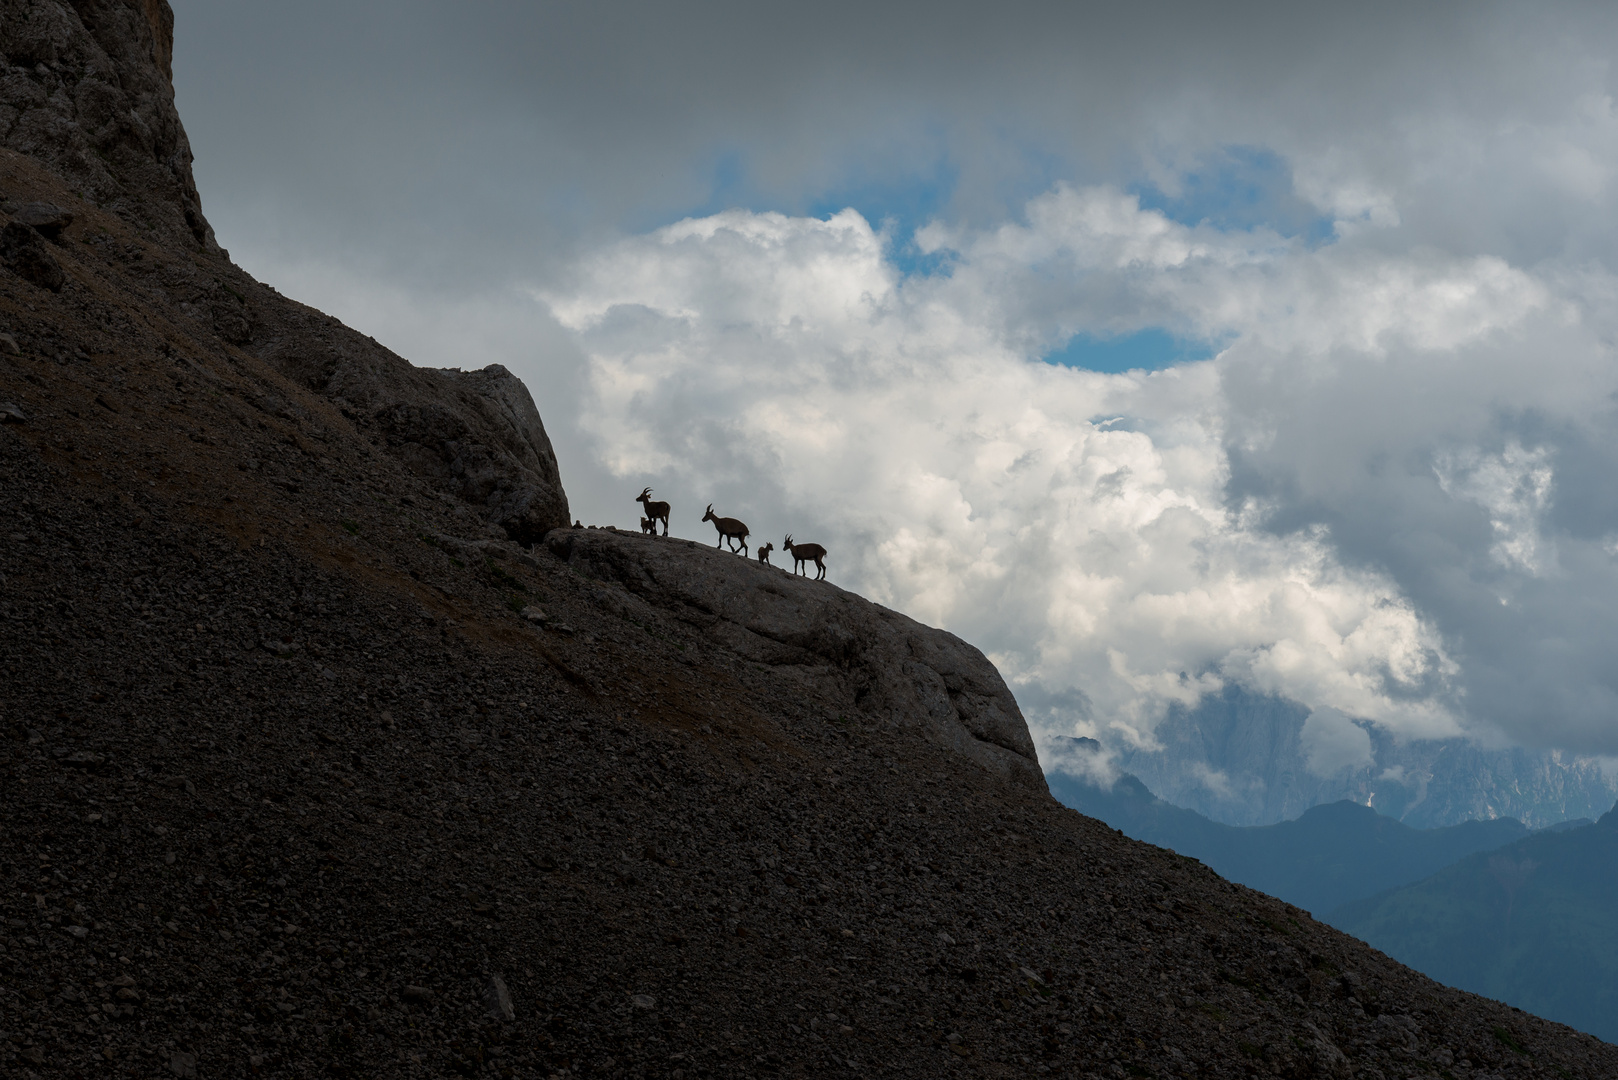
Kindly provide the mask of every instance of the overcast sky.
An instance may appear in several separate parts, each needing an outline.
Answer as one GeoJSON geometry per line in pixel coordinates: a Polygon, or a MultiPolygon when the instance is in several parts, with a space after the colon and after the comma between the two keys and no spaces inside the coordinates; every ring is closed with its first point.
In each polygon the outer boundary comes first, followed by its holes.
{"type": "Polygon", "coordinates": [[[671,4],[176,0],[176,86],[207,214],[242,267],[427,365],[505,364],[527,380],[556,443],[577,517],[634,527],[643,484],[675,502],[674,532],[700,538],[705,503],[752,524],[756,544],[792,533],[827,545],[832,579],[980,644],[1037,712],[1038,731],[1147,745],[1164,709],[1232,683],[1303,702],[1327,725],[1355,718],[1413,738],[1459,734],[1618,755],[1618,236],[1612,6],[1195,4],[671,4]]]}

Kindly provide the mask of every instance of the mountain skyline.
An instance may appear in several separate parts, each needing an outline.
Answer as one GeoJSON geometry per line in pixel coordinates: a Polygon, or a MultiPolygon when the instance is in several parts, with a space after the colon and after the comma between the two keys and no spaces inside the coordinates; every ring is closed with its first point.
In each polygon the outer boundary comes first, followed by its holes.
{"type": "Polygon", "coordinates": [[[1345,801],[1312,807],[1297,818],[1265,826],[1228,826],[1157,798],[1139,779],[1126,773],[1107,789],[1059,775],[1052,783],[1052,792],[1062,803],[1107,823],[1132,838],[1159,845],[1204,863],[1224,877],[1296,905],[1320,918],[1344,905],[1420,881],[1477,852],[1501,848],[1530,834],[1530,829],[1514,819],[1475,821],[1432,829],[1414,829],[1366,807],[1345,801]]]}
{"type": "Polygon", "coordinates": [[[1463,738],[1400,742],[1372,724],[1342,721],[1329,728],[1300,704],[1229,688],[1201,700],[1194,709],[1172,708],[1157,730],[1160,749],[1099,752],[1103,748],[1060,738],[1046,741],[1046,758],[1073,773],[1105,784],[1121,773],[1137,775],[1160,798],[1229,825],[1258,827],[1296,818],[1312,807],[1348,800],[1416,828],[1424,829],[1512,817],[1533,828],[1602,815],[1618,800],[1618,781],[1602,759],[1506,746],[1490,749],[1463,738]]]}

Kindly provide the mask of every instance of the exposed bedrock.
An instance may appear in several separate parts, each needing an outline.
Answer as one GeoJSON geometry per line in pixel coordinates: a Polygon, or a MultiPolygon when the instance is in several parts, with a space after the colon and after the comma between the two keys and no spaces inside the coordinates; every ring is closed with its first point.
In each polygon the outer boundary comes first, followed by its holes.
{"type": "Polygon", "coordinates": [[[826,582],[818,582],[689,541],[597,529],[568,529],[553,531],[546,542],[551,552],[588,577],[624,585],[635,600],[670,610],[704,628],[709,639],[745,660],[768,665],[813,685],[815,696],[843,702],[848,708],[901,729],[913,729],[988,769],[1043,792],[1046,785],[1024,718],[999,672],[978,649],[945,631],[929,627],[826,582]]]}

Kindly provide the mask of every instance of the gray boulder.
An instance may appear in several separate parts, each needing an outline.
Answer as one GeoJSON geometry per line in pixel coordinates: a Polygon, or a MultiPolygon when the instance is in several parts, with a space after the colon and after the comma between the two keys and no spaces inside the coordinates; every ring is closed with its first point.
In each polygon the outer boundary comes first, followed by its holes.
{"type": "Polygon", "coordinates": [[[31,227],[47,238],[55,238],[75,219],[73,214],[52,203],[34,202],[21,206],[12,216],[15,221],[31,227]]]}
{"type": "Polygon", "coordinates": [[[1030,734],[1014,698],[993,664],[976,648],[945,631],[926,626],[829,583],[815,581],[687,541],[600,529],[566,528],[548,534],[547,549],[586,576],[622,585],[640,602],[667,609],[704,628],[711,642],[747,661],[764,664],[815,686],[815,696],[841,700],[851,712],[898,728],[911,729],[1012,781],[1044,791],[1046,786],[1030,734]]]}

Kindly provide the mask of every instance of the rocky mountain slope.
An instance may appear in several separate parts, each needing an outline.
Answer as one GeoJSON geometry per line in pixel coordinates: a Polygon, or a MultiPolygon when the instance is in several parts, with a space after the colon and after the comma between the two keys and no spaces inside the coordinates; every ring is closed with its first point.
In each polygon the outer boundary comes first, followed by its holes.
{"type": "Polygon", "coordinates": [[[566,502],[534,403],[506,372],[421,372],[367,339],[249,279],[213,243],[195,195],[166,77],[170,18],[163,0],[5,1],[0,11],[0,222],[6,234],[0,280],[0,666],[0,1072],[21,1076],[777,1076],[1618,1076],[1618,1050],[1571,1030],[1438,985],[1290,907],[1058,806],[1043,789],[1016,706],[988,662],[968,645],[839,591],[691,544],[563,526],[566,502]]]}

